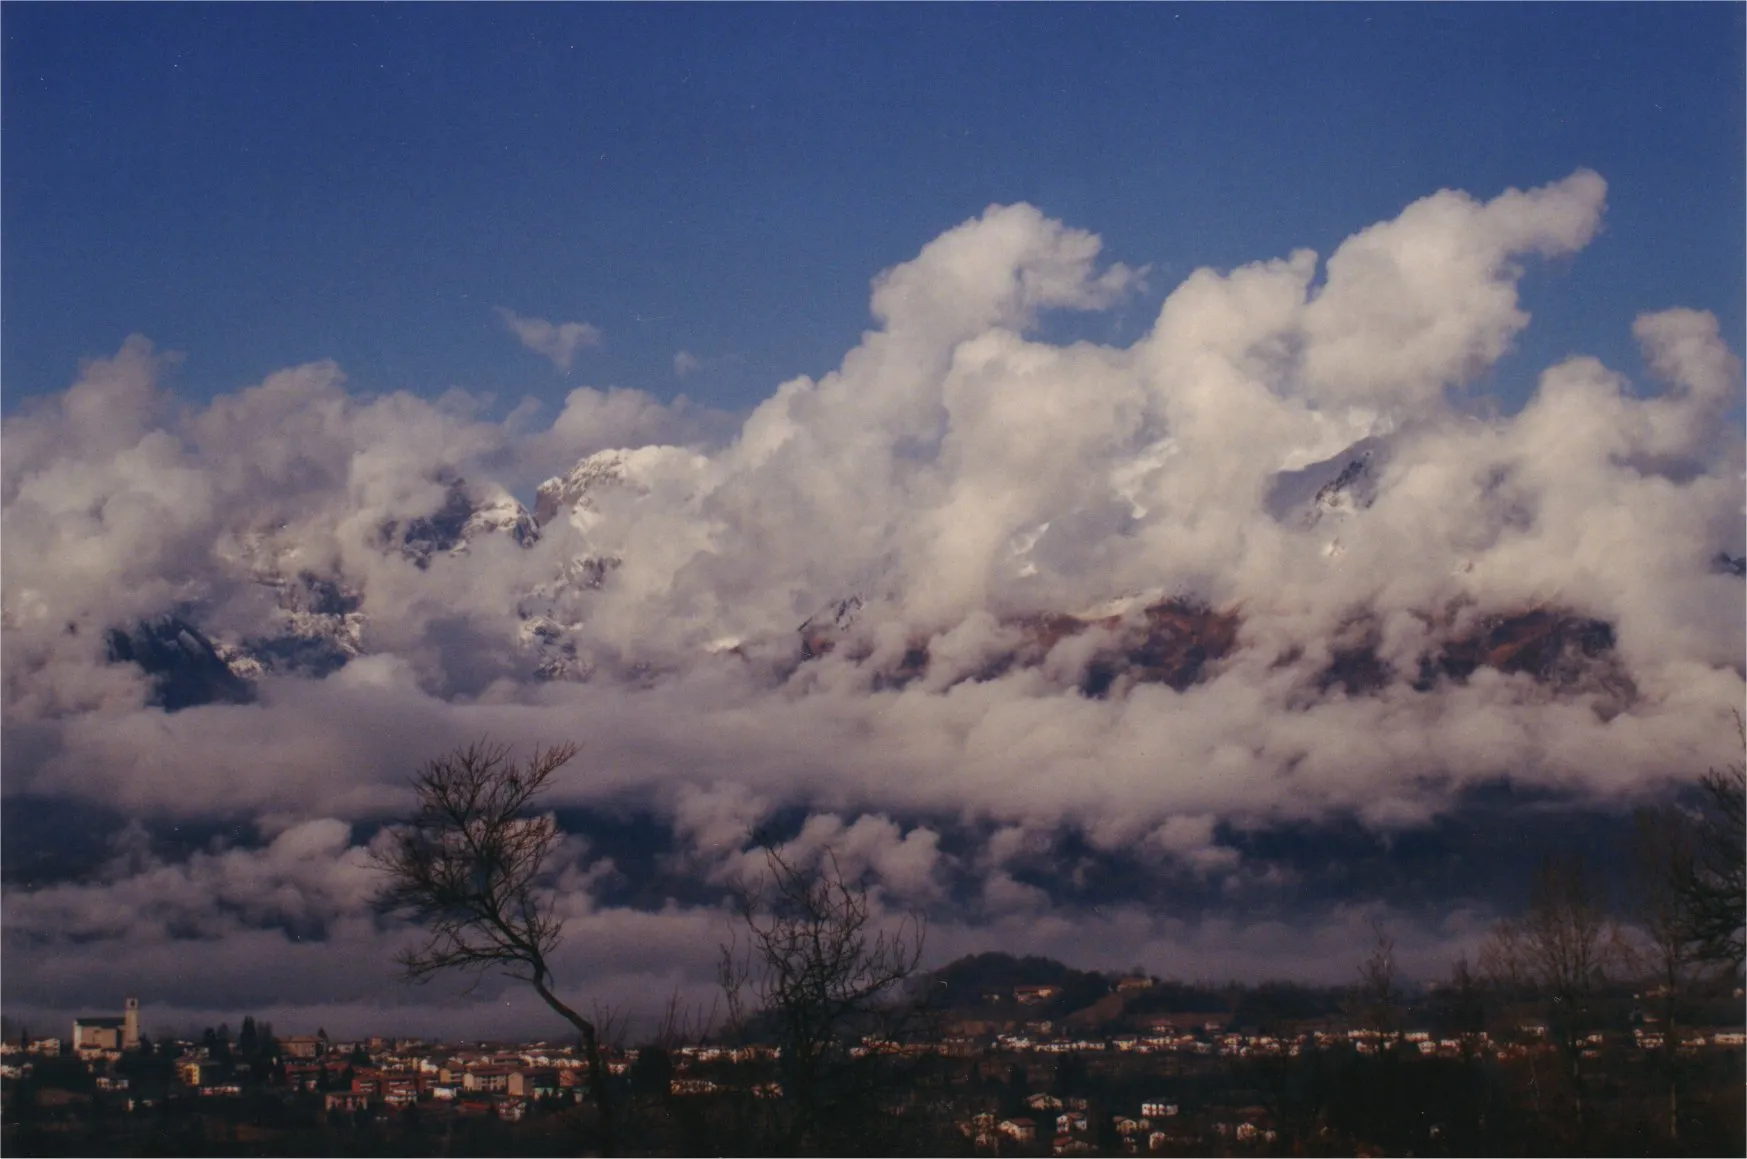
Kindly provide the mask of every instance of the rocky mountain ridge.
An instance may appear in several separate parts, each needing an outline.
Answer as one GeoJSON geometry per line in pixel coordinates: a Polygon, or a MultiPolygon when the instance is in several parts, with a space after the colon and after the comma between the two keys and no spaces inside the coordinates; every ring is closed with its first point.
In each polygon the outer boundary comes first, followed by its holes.
{"type": "MultiPolygon", "coordinates": [[[[1487,615],[1460,629],[1451,611],[1428,634],[1431,642],[1405,671],[1380,657],[1377,636],[1361,630],[1357,641],[1334,647],[1313,681],[1318,694],[1372,695],[1397,682],[1425,694],[1444,682],[1464,684],[1482,667],[1508,675],[1525,675],[1552,694],[1597,693],[1610,712],[1631,701],[1637,691],[1616,654],[1613,626],[1569,609],[1544,607],[1487,615]]],[[[971,671],[956,674],[939,686],[996,679],[1015,668],[1039,668],[1066,641],[1086,641],[1072,667],[1072,684],[1083,695],[1099,699],[1136,685],[1161,684],[1181,693],[1216,676],[1222,663],[1243,648],[1241,608],[1213,608],[1187,597],[1154,595],[1131,598],[1128,610],[1029,614],[999,620],[1014,640],[971,671]]],[[[933,659],[927,638],[914,637],[896,660],[878,655],[869,636],[855,632],[862,601],[855,597],[835,602],[824,615],[811,618],[799,629],[801,663],[833,655],[870,668],[872,688],[902,688],[929,675],[933,659]]],[[[1301,661],[1306,649],[1298,647],[1274,660],[1281,666],[1301,661]]]]}
{"type": "MultiPolygon", "coordinates": [[[[1012,670],[1047,668],[1052,678],[1088,697],[1115,696],[1136,685],[1159,684],[1180,692],[1213,678],[1246,645],[1244,611],[1161,590],[1128,595],[1079,612],[1042,610],[994,616],[1002,643],[966,670],[939,668],[935,642],[951,625],[930,632],[908,627],[903,649],[877,648],[869,617],[891,615],[860,592],[843,595],[797,625],[790,638],[756,642],[764,655],[777,655],[775,677],[784,680],[829,656],[864,671],[871,691],[904,688],[921,679],[934,689],[998,678],[1012,670]]],[[[585,546],[565,559],[551,579],[510,597],[518,621],[515,642],[539,680],[595,679],[596,665],[579,642],[588,595],[609,585],[623,561],[614,553],[592,550],[589,533],[608,504],[637,501],[668,477],[694,470],[701,460],[678,447],[592,454],[541,486],[532,512],[498,489],[473,487],[453,471],[436,474],[445,494],[436,512],[379,524],[374,547],[427,571],[440,558],[466,557],[470,542],[504,535],[523,548],[533,547],[558,520],[569,519],[585,546]]],[[[1443,683],[1465,683],[1481,669],[1528,677],[1551,695],[1594,695],[1609,713],[1630,702],[1637,690],[1616,653],[1614,625],[1570,607],[1495,608],[1477,617],[1458,608],[1426,610],[1426,647],[1414,658],[1383,656],[1377,630],[1360,614],[1332,641],[1305,641],[1272,661],[1277,666],[1300,664],[1306,654],[1320,656],[1306,696],[1368,696],[1400,683],[1423,694],[1443,683]]],[[[273,630],[235,639],[204,636],[195,610],[110,632],[109,658],[136,664],[153,676],[164,708],[247,698],[252,680],[270,674],[322,678],[368,650],[367,593],[343,576],[300,567],[297,552],[276,548],[270,530],[246,538],[237,558],[253,582],[275,593],[273,630]]],[[[1369,440],[1346,453],[1281,477],[1268,503],[1277,520],[1313,533],[1361,517],[1375,500],[1387,448],[1369,440]]],[[[708,651],[748,655],[747,642],[708,651]]],[[[1713,568],[1741,574],[1731,556],[1713,568]]],[[[1339,553],[1338,538],[1324,552],[1339,553]]]]}

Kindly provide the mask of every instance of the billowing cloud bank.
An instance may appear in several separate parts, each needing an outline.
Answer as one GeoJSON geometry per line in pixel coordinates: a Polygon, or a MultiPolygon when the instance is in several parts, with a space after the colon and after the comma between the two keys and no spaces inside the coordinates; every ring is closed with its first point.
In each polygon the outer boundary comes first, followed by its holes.
{"type": "MultiPolygon", "coordinates": [[[[1282,946],[1343,975],[1352,935],[1382,900],[1315,898],[1295,926],[1280,875],[1243,835],[1343,823],[1381,834],[1434,825],[1500,782],[1584,809],[1630,803],[1728,758],[1743,684],[1741,375],[1710,314],[1673,308],[1638,318],[1645,374],[1578,356],[1546,369],[1526,407],[1504,418],[1467,392],[1529,323],[1515,289],[1525,261],[1578,252],[1601,226],[1606,183],[1582,170],[1553,185],[1488,200],[1441,191],[1338,247],[1187,278],[1133,346],[1053,345],[1028,337],[1043,312],[1110,308],[1143,274],[1100,259],[1100,241],[1024,205],[990,208],[874,281],[874,327],[831,375],[787,382],[743,421],[628,391],[577,390],[549,428],[476,418],[464,398],[352,397],[332,363],[292,368],[204,408],[186,408],[159,386],[168,358],[137,337],[51,402],[6,421],[4,440],[5,790],[10,801],[76,802],[138,817],[83,880],[8,884],[5,951],[8,1005],[56,1010],[129,991],[189,1011],[215,1000],[176,971],[193,954],[258,1009],[376,1010],[395,932],[369,915],[365,834],[406,805],[405,775],[416,762],[473,736],[584,745],[553,803],[591,816],[644,817],[660,832],[662,890],[580,838],[565,903],[575,908],[569,966],[579,986],[702,978],[721,918],[706,893],[741,867],[750,826],[787,817],[801,847],[831,846],[873,875],[890,904],[934,909],[938,953],[1001,944],[1046,952],[1087,945],[1179,973],[1297,974],[1282,946]],[[1190,915],[1127,902],[1092,911],[1063,901],[1112,859],[1214,898],[1190,915]],[[165,853],[151,833],[230,825],[232,847],[165,853]]],[[[1483,926],[1484,898],[1414,915],[1427,966],[1483,926]]]]}

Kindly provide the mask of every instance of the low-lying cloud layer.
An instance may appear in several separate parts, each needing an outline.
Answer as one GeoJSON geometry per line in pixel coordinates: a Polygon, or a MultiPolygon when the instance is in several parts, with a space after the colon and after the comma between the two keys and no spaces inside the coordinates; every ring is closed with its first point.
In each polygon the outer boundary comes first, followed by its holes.
{"type": "MultiPolygon", "coordinates": [[[[408,803],[407,772],[420,761],[481,733],[526,744],[578,740],[583,755],[559,777],[554,806],[653,819],[662,872],[703,892],[615,900],[634,871],[578,841],[568,975],[585,991],[701,984],[724,919],[707,894],[744,865],[750,827],[786,819],[800,849],[828,845],[878,883],[886,904],[935,912],[933,956],[997,945],[1081,957],[1084,945],[1167,973],[1346,975],[1353,930],[1393,912],[1430,971],[1484,927],[1487,897],[1405,913],[1368,894],[1284,904],[1279,869],[1242,849],[1244,833],[1352,822],[1380,835],[1434,824],[1501,780],[1579,811],[1622,807],[1730,758],[1743,683],[1741,370],[1710,314],[1674,307],[1638,318],[1643,372],[1576,356],[1546,370],[1521,411],[1503,417],[1468,391],[1529,323],[1515,288],[1526,261],[1578,252],[1601,227],[1606,183],[1582,170],[1550,186],[1484,200],[1445,190],[1350,238],[1323,262],[1310,252],[1186,279],[1133,346],[1052,345],[1029,336],[1045,311],[1112,308],[1144,275],[1101,260],[1099,239],[1022,205],[989,208],[873,282],[874,327],[831,374],[787,382],[743,420],[628,390],[579,389],[545,427],[526,407],[492,423],[462,395],[353,397],[331,362],[291,368],[205,407],[188,407],[161,386],[171,359],[137,336],[58,396],[6,421],[3,473],[5,790],[9,798],[92,803],[139,818],[81,881],[9,881],[4,949],[8,1006],[52,1011],[134,992],[167,1008],[212,1009],[214,987],[261,1010],[378,1010],[396,931],[371,917],[364,841],[408,803]],[[1036,856],[1064,844],[1231,899],[1188,916],[1130,898],[1096,909],[1036,856]],[[115,641],[144,625],[192,655],[210,643],[248,692],[183,710],[115,641]],[[162,855],[151,834],[220,821],[245,835],[234,847],[162,855]]],[[[599,336],[505,314],[520,336],[562,367],[599,336]]]]}

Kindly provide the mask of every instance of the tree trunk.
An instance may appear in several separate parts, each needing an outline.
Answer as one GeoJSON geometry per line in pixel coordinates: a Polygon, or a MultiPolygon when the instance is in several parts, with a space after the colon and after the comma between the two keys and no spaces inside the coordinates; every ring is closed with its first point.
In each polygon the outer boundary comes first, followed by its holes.
{"type": "Polygon", "coordinates": [[[592,1022],[582,1020],[581,1029],[590,1076],[590,1090],[599,1110],[603,1155],[610,1157],[615,1154],[615,1127],[610,1086],[610,1077],[600,1053],[597,1036],[592,1022]]]}
{"type": "Polygon", "coordinates": [[[1670,1001],[1670,1010],[1663,1023],[1664,1037],[1664,1061],[1667,1073],[1669,1100],[1669,1131],[1671,1144],[1677,1145],[1679,1140],[1678,1119],[1677,1050],[1676,1042],[1677,1034],[1675,1021],[1670,1001]]]}
{"type": "Polygon", "coordinates": [[[1586,1131],[1585,1112],[1580,1055],[1575,1047],[1570,1057],[1572,1082],[1575,1102],[1574,1106],[1578,1138],[1581,1142],[1585,1137],[1586,1131]]]}
{"type": "Polygon", "coordinates": [[[602,1155],[609,1157],[615,1154],[614,1118],[609,1076],[601,1056],[595,1026],[555,996],[545,985],[542,979],[537,977],[532,981],[536,991],[547,1004],[576,1028],[582,1039],[589,1071],[589,1090],[598,1110],[602,1140],[602,1155]]]}

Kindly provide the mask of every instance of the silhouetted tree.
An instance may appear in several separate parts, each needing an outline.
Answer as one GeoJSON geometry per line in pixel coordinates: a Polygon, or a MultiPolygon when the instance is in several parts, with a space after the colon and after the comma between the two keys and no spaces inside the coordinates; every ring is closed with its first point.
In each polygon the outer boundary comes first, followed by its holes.
{"type": "Polygon", "coordinates": [[[1089,1093],[1089,1073],[1084,1059],[1078,1052],[1061,1054],[1055,1069],[1052,1084],[1052,1093],[1061,1096],[1083,1096],[1089,1093]]]}
{"type": "Polygon", "coordinates": [[[222,1024],[219,1028],[208,1027],[203,1030],[201,1042],[209,1057],[215,1060],[227,1060],[230,1056],[230,1045],[228,1039],[228,1024],[222,1024]]]}
{"type": "Polygon", "coordinates": [[[762,882],[741,892],[738,904],[749,942],[739,954],[733,944],[722,946],[719,973],[732,1025],[744,1028],[754,1015],[771,1027],[781,1049],[779,1070],[788,1117],[785,1142],[794,1153],[875,1145],[866,1131],[877,1125],[862,1105],[883,1062],[877,1053],[856,1058],[849,1048],[856,1035],[886,1038],[898,1031],[906,1007],[896,999],[920,962],[925,932],[920,916],[904,916],[888,929],[881,926],[865,886],[845,880],[834,854],[828,849],[810,865],[792,860],[768,842],[764,849],[767,872],[762,882]]]}
{"type": "Polygon", "coordinates": [[[1400,996],[1397,985],[1393,938],[1388,937],[1380,922],[1372,921],[1374,943],[1372,952],[1358,968],[1361,981],[1357,995],[1362,1016],[1385,1034],[1397,1031],[1397,1009],[1400,996]]]}
{"type": "Polygon", "coordinates": [[[553,775],[577,753],[575,744],[535,750],[525,765],[512,759],[510,746],[480,740],[428,762],[413,779],[418,807],[410,822],[396,830],[377,863],[388,879],[377,900],[385,911],[401,914],[430,930],[425,944],[398,957],[407,980],[421,983],[445,971],[500,972],[529,984],[544,1002],[579,1031],[588,1061],[590,1090],[600,1118],[603,1147],[610,1155],[614,1142],[611,1086],[601,1054],[596,1024],[556,996],[549,958],[561,940],[562,924],[543,885],[547,860],[561,836],[553,817],[528,815],[553,775]]]}
{"type": "Polygon", "coordinates": [[[1536,994],[1543,1000],[1550,1030],[1569,1068],[1579,1132],[1585,1125],[1579,1041],[1593,1014],[1593,999],[1610,963],[1620,952],[1620,938],[1597,884],[1581,855],[1546,857],[1538,867],[1527,910],[1519,917],[1498,922],[1481,951],[1482,968],[1505,989],[1536,994]]]}
{"type": "Polygon", "coordinates": [[[1466,1046],[1473,1047],[1475,1037],[1486,1029],[1486,1002],[1484,982],[1470,965],[1465,954],[1458,958],[1452,967],[1450,980],[1441,993],[1441,1000],[1438,1004],[1442,1030],[1462,1036],[1466,1046]]]}
{"type": "MultiPolygon", "coordinates": [[[[1747,871],[1747,808],[1747,768],[1740,763],[1711,770],[1700,780],[1699,807],[1695,812],[1673,807],[1640,810],[1637,815],[1637,888],[1634,911],[1639,937],[1633,950],[1661,1019],[1663,1037],[1662,1066],[1668,1090],[1668,1133],[1672,1142],[1679,1138],[1679,1015],[1683,1005],[1718,980],[1718,967],[1729,983],[1741,972],[1743,927],[1747,901],[1743,893],[1743,876],[1747,871]]],[[[1737,716],[1737,737],[1742,738],[1741,718],[1737,716]]]]}
{"type": "Polygon", "coordinates": [[[1668,1090],[1668,1130],[1671,1141],[1679,1140],[1678,1054],[1680,1013],[1703,965],[1693,937],[1684,887],[1692,878],[1698,842],[1698,829],[1687,816],[1674,809],[1640,810],[1636,818],[1637,889],[1633,909],[1639,936],[1633,948],[1648,1000],[1655,1003],[1663,1035],[1661,1063],[1668,1090]]]}
{"type": "Polygon", "coordinates": [[[1025,1114],[1029,1109],[1026,1101],[1031,1092],[1028,1072],[1025,1067],[1014,1063],[1009,1069],[1002,1096],[1002,1113],[1009,1116],[1025,1114]]]}
{"type": "Polygon", "coordinates": [[[628,1075],[629,1084],[633,1093],[646,1096],[666,1096],[669,1092],[674,1071],[670,1055],[661,1046],[649,1045],[640,1049],[628,1075]]]}
{"type": "Polygon", "coordinates": [[[1747,915],[1747,780],[1747,764],[1737,762],[1722,769],[1711,769],[1701,781],[1702,803],[1691,860],[1679,868],[1675,886],[1684,912],[1685,932],[1695,954],[1704,960],[1727,965],[1736,975],[1742,971],[1744,958],[1743,923],[1747,915]]]}

